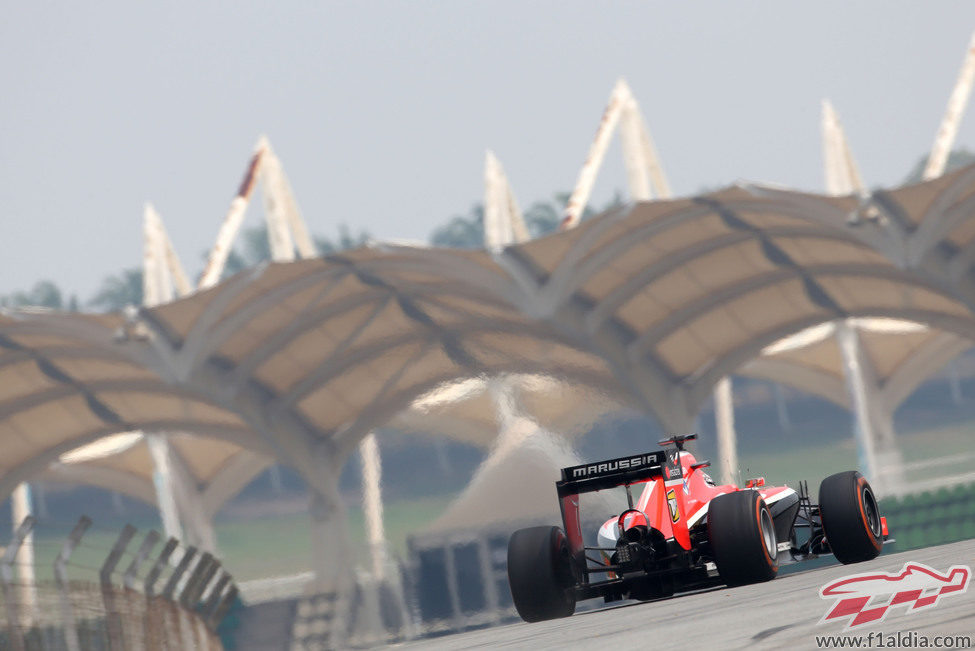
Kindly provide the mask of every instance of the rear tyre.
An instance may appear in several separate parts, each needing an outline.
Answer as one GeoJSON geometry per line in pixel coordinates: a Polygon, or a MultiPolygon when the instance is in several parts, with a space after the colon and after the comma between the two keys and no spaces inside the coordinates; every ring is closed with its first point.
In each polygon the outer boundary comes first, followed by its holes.
{"type": "Polygon", "coordinates": [[[822,481],[819,491],[819,502],[821,519],[827,542],[834,556],[845,565],[872,559],[879,555],[883,544],[881,517],[878,505],[868,481],[858,471],[848,471],[829,476],[822,481]]]}
{"type": "Polygon", "coordinates": [[[567,539],[561,528],[548,526],[542,526],[518,530],[511,536],[508,546],[507,568],[510,587],[514,604],[520,616],[527,622],[535,622],[571,616],[575,611],[574,581],[571,570],[571,562],[567,539]]]}
{"type": "Polygon", "coordinates": [[[773,520],[767,506],[757,491],[745,490],[719,496],[710,502],[708,508],[708,535],[715,563],[721,578],[729,586],[741,585],[766,581],[775,577],[778,569],[777,554],[777,542],[773,520]]]}

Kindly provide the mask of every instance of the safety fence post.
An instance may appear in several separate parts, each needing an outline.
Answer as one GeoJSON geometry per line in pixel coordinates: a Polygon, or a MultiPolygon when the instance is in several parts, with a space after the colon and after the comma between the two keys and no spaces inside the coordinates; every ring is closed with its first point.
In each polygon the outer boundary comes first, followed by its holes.
{"type": "Polygon", "coordinates": [[[121,532],[99,572],[99,578],[103,601],[106,612],[106,624],[109,650],[124,649],[122,616],[116,602],[116,591],[111,582],[111,576],[119,562],[127,546],[138,530],[130,524],[126,524],[121,532]]]}
{"type": "Polygon", "coordinates": [[[145,627],[145,638],[151,643],[158,640],[161,644],[154,645],[165,649],[165,636],[166,614],[154,602],[158,601],[156,597],[155,586],[163,570],[168,564],[171,557],[179,544],[177,538],[169,538],[163,547],[155,562],[144,580],[143,589],[146,601],[145,627]]]}
{"type": "Polygon", "coordinates": [[[200,617],[192,617],[195,612],[201,594],[213,576],[218,565],[211,553],[205,552],[198,561],[192,573],[185,584],[178,601],[182,608],[182,612],[189,615],[193,626],[192,632],[196,649],[208,649],[208,636],[205,624],[200,617]]]}
{"type": "Polygon", "coordinates": [[[161,536],[156,530],[150,530],[146,535],[131,562],[123,575],[123,586],[128,590],[134,590],[136,586],[137,574],[140,568],[161,536]]]}
{"type": "Polygon", "coordinates": [[[88,516],[82,516],[79,520],[63,545],[54,563],[54,577],[60,596],[64,640],[68,651],[80,651],[80,644],[72,607],[66,565],[71,555],[92,522],[88,516]]]}
{"type": "Polygon", "coordinates": [[[185,619],[184,612],[179,608],[174,596],[181,581],[196,558],[198,550],[195,546],[189,546],[185,550],[181,559],[173,571],[163,589],[161,596],[167,601],[167,612],[175,616],[175,626],[182,644],[183,648],[192,648],[193,644],[192,640],[187,638],[189,628],[185,619]]]}

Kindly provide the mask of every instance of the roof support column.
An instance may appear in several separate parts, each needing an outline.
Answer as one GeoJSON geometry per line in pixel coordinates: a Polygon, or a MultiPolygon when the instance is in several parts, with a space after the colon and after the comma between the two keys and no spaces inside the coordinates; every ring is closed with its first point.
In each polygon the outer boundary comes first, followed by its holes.
{"type": "Polygon", "coordinates": [[[787,402],[784,397],[781,385],[777,382],[773,381],[770,383],[774,399],[776,405],[777,415],[780,427],[785,433],[792,433],[792,423],[789,415],[787,402]]]}
{"type": "Polygon", "coordinates": [[[173,497],[178,510],[178,517],[185,527],[186,542],[202,551],[217,554],[216,536],[212,521],[212,516],[205,506],[203,495],[193,478],[192,474],[186,466],[185,460],[163,439],[167,447],[169,471],[175,479],[172,483],[173,497]]]}
{"type": "MultiPolygon", "coordinates": [[[[20,598],[23,608],[20,614],[22,621],[29,624],[33,622],[37,607],[37,597],[34,567],[34,556],[33,533],[29,531],[24,538],[20,550],[20,559],[18,570],[18,576],[20,584],[20,598]]],[[[13,530],[16,531],[27,518],[33,515],[30,485],[26,483],[20,483],[11,495],[11,505],[13,530]]]]}
{"type": "Polygon", "coordinates": [[[387,557],[386,538],[385,540],[381,488],[381,460],[378,442],[374,433],[370,432],[363,439],[359,446],[361,465],[364,514],[367,538],[371,556],[373,577],[378,580],[384,577],[387,557]]]}
{"type": "Polygon", "coordinates": [[[836,334],[843,359],[845,377],[855,416],[855,428],[854,432],[857,443],[859,468],[870,480],[877,476],[876,439],[868,413],[868,388],[864,380],[861,359],[859,338],[855,330],[844,321],[837,322],[836,334]]]}
{"type": "Polygon", "coordinates": [[[372,575],[362,584],[365,612],[364,622],[378,644],[387,638],[383,623],[383,595],[391,596],[400,621],[403,625],[410,620],[404,588],[397,568],[390,563],[384,529],[381,489],[381,459],[377,436],[371,431],[360,444],[359,448],[362,465],[364,511],[367,536],[372,562],[372,575]]]}
{"type": "Polygon", "coordinates": [[[365,636],[373,644],[380,644],[387,638],[384,623],[384,596],[392,597],[401,623],[409,620],[404,590],[397,568],[390,563],[384,529],[381,489],[381,456],[377,438],[374,432],[369,432],[359,445],[359,450],[362,469],[363,503],[367,538],[372,564],[371,574],[361,578],[359,586],[362,591],[362,603],[358,610],[357,633],[365,636]]]}
{"type": "MultiPolygon", "coordinates": [[[[877,466],[877,478],[875,483],[879,485],[877,492],[881,495],[898,495],[904,493],[907,488],[905,476],[903,455],[897,444],[895,432],[893,425],[893,412],[879,401],[873,405],[870,416],[874,423],[874,431],[877,438],[876,452],[877,466]]],[[[874,482],[873,478],[869,476],[870,481],[874,482]]]]}
{"type": "Polygon", "coordinates": [[[665,434],[676,434],[691,433],[695,426],[697,409],[689,406],[690,398],[688,390],[683,386],[670,386],[647,367],[632,363],[627,369],[626,381],[634,394],[645,406],[645,411],[653,415],[665,434]]]}
{"type": "Polygon", "coordinates": [[[187,492],[185,503],[181,504],[181,511],[183,515],[183,520],[186,524],[187,543],[214,554],[217,552],[217,541],[212,519],[203,507],[202,501],[197,491],[192,490],[187,492]]]}
{"type": "Polygon", "coordinates": [[[738,462],[736,433],[734,425],[734,409],[731,377],[727,376],[718,381],[714,393],[714,408],[717,437],[717,446],[722,483],[731,484],[737,484],[739,466],[738,462]]]}
{"type": "Polygon", "coordinates": [[[154,466],[153,480],[156,490],[158,506],[166,537],[174,537],[203,550],[216,553],[216,538],[212,523],[212,518],[205,507],[202,495],[182,461],[174,452],[164,434],[147,434],[146,438],[154,466]]]}
{"type": "Polygon", "coordinates": [[[319,481],[309,485],[312,549],[311,562],[314,578],[306,588],[307,595],[326,597],[332,606],[329,615],[328,648],[342,648],[350,606],[350,597],[354,582],[352,571],[354,563],[347,528],[346,513],[341,501],[338,487],[339,471],[325,458],[319,465],[320,471],[319,481]]]}
{"type": "Polygon", "coordinates": [[[157,502],[166,538],[172,538],[183,539],[177,506],[174,494],[173,479],[171,470],[169,445],[164,436],[156,434],[147,434],[146,439],[153,462],[153,481],[157,497],[157,502]]]}
{"type": "MultiPolygon", "coordinates": [[[[320,592],[335,592],[347,587],[351,576],[350,570],[354,564],[348,535],[346,513],[341,501],[338,484],[340,473],[329,458],[318,458],[315,465],[318,469],[318,481],[309,484],[312,545],[312,567],[315,573],[315,591],[320,592]]],[[[322,450],[316,450],[316,457],[326,457],[322,450]]]]}
{"type": "Polygon", "coordinates": [[[855,328],[846,321],[838,321],[836,325],[836,335],[843,359],[845,377],[854,411],[855,433],[858,449],[859,469],[871,482],[879,495],[896,491],[897,487],[903,485],[903,462],[897,446],[892,423],[892,413],[881,403],[879,389],[869,366],[869,362],[862,353],[860,340],[855,328]]]}

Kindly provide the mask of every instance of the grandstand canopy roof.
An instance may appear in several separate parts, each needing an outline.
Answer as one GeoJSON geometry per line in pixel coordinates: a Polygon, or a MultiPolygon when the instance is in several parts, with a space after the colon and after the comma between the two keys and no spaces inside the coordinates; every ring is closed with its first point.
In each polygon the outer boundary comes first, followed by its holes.
{"type": "MultiPolygon", "coordinates": [[[[124,432],[105,437],[64,454],[40,475],[42,480],[96,485],[155,505],[154,464],[146,437],[142,432],[124,432]]],[[[394,429],[455,440],[486,448],[494,442],[500,430],[489,380],[471,378],[438,388],[419,398],[390,422],[394,429]]],[[[272,457],[256,453],[229,441],[181,433],[168,435],[174,462],[180,464],[180,471],[200,494],[202,506],[212,515],[274,461],[272,457]]],[[[590,391],[542,376],[510,375],[506,377],[508,391],[513,392],[518,412],[528,414],[544,429],[568,437],[584,433],[604,414],[621,408],[610,400],[600,400],[590,391]]]]}
{"type": "Polygon", "coordinates": [[[262,444],[239,416],[210,402],[200,396],[164,381],[154,370],[142,351],[121,348],[112,338],[125,321],[120,315],[90,315],[22,312],[12,316],[0,314],[0,436],[5,452],[0,461],[0,484],[4,495],[14,486],[5,481],[15,475],[23,478],[36,475],[63,453],[111,434],[137,429],[136,423],[149,431],[189,431],[255,447],[262,444]]]}
{"type": "MultiPolygon", "coordinates": [[[[779,339],[822,322],[849,317],[881,317],[913,321],[962,336],[975,336],[972,303],[949,275],[909,268],[864,242],[863,232],[846,226],[845,217],[861,208],[861,201],[743,185],[696,198],[629,205],[584,222],[579,227],[496,253],[379,245],[321,259],[261,266],[185,299],[124,317],[19,313],[2,317],[0,332],[0,438],[10,439],[12,452],[0,462],[0,493],[71,448],[109,433],[138,429],[194,432],[229,440],[296,466],[311,483],[322,478],[321,466],[339,467],[365,433],[385,423],[434,388],[466,378],[513,372],[546,375],[611,396],[613,400],[653,412],[667,429],[685,429],[715,383],[779,339]]],[[[896,191],[897,203],[906,209],[931,212],[937,187],[924,184],[896,191]]],[[[975,172],[969,171],[965,188],[975,185],[975,172]]]]}
{"type": "MultiPolygon", "coordinates": [[[[915,323],[883,319],[850,319],[849,324],[855,328],[860,343],[861,367],[868,380],[880,392],[878,396],[889,408],[894,409],[936,371],[973,345],[972,340],[915,323]]],[[[844,407],[850,407],[850,396],[843,370],[844,362],[835,334],[836,322],[821,324],[771,345],[738,371],[744,375],[767,378],[818,395],[844,407]]]]}
{"type": "MultiPolygon", "coordinates": [[[[146,437],[142,432],[124,432],[107,437],[63,455],[39,476],[45,480],[88,484],[119,492],[152,504],[156,503],[154,476],[155,467],[146,437]]],[[[211,515],[245,487],[252,480],[272,463],[271,457],[253,452],[234,443],[223,440],[177,432],[168,436],[170,451],[180,465],[181,476],[186,478],[200,495],[202,507],[211,515]]]]}
{"type": "Polygon", "coordinates": [[[818,197],[775,188],[752,186],[755,192],[765,197],[779,199],[812,218],[846,228],[874,248],[882,252],[899,267],[916,269],[948,279],[970,299],[974,294],[972,269],[975,259],[975,184],[975,165],[970,165],[923,183],[887,190],[878,190],[865,198],[846,197],[837,201],[833,209],[829,209],[818,197]]]}
{"type": "MultiPolygon", "coordinates": [[[[490,381],[477,377],[442,386],[417,399],[410,408],[398,414],[390,424],[397,429],[447,438],[486,448],[493,444],[499,433],[498,412],[490,381]]],[[[542,429],[570,439],[588,432],[601,417],[623,410],[619,402],[590,387],[575,385],[546,376],[535,375],[507,374],[505,378],[507,391],[513,396],[517,413],[531,419],[542,429]]]]}

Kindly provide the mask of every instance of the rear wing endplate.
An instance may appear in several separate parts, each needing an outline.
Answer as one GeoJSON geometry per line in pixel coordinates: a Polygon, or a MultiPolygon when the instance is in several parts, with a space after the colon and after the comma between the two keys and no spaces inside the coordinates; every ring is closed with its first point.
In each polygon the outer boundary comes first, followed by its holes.
{"type": "Polygon", "coordinates": [[[578,579],[586,581],[586,568],[585,552],[579,508],[579,495],[585,493],[646,481],[663,475],[667,457],[662,450],[643,454],[569,467],[562,469],[562,480],[556,482],[557,489],[565,530],[578,579]]]}

